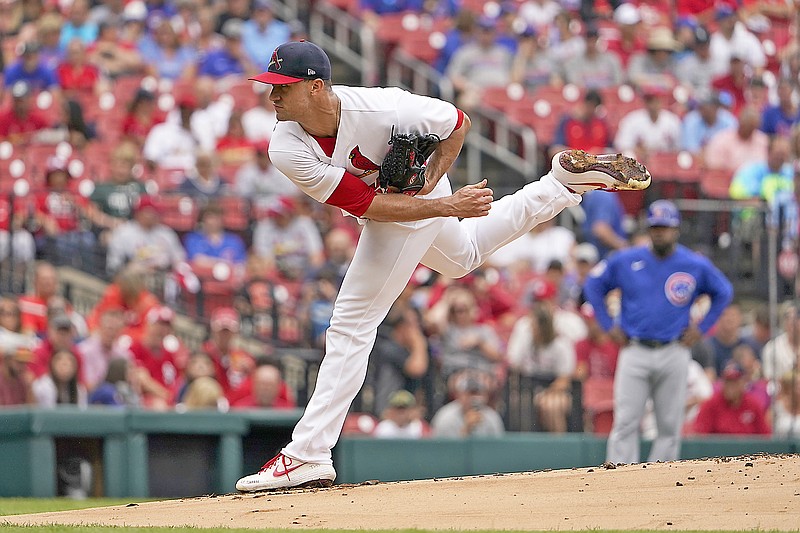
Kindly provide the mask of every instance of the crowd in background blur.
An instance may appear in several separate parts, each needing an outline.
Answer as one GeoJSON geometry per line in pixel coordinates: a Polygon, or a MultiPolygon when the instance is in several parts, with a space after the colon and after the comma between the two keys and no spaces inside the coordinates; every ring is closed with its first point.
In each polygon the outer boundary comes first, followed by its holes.
{"type": "MultiPolygon", "coordinates": [[[[152,409],[293,408],[298,403],[271,348],[322,348],[335,298],[358,239],[359,224],[334,209],[310,201],[270,163],[267,147],[276,118],[267,92],[245,80],[266,67],[273,49],[283,41],[308,37],[302,20],[280,20],[272,0],[71,0],[0,0],[0,66],[3,72],[0,140],[0,260],[33,280],[26,289],[0,298],[0,404],[95,404],[152,409]],[[76,266],[111,283],[94,309],[83,317],[59,291],[58,265],[76,266]],[[208,326],[208,340],[190,351],[175,333],[176,309],[208,326]],[[245,337],[263,342],[263,353],[248,353],[239,341],[245,337]],[[203,303],[183,310],[176,305],[176,291],[203,303]],[[155,288],[147,281],[157,274],[172,282],[155,288]],[[20,179],[29,184],[29,192],[9,194],[20,179]]],[[[538,0],[491,2],[362,0],[355,11],[364,23],[378,29],[385,14],[411,12],[435,18],[447,32],[435,66],[455,86],[457,104],[468,111],[479,108],[488,88],[518,84],[528,91],[575,84],[583,97],[560,118],[549,153],[568,147],[593,151],[620,150],[644,160],[656,153],[686,151],[704,168],[729,170],[732,199],[758,198],[780,205],[788,218],[781,247],[797,252],[797,201],[794,192],[800,154],[800,48],[794,1],[605,2],[538,0]],[[604,89],[629,86],[642,104],[612,122],[602,111],[604,89]],[[784,35],[789,37],[770,50],[763,35],[784,35]]],[[[567,431],[574,381],[583,387],[584,428],[601,433],[608,430],[612,385],[618,348],[598,326],[581,293],[589,270],[615,249],[647,243],[647,237],[629,222],[618,194],[598,191],[584,195],[582,224],[572,229],[551,220],[498,251],[484,266],[461,280],[447,280],[421,266],[380,328],[358,410],[374,422],[376,437],[502,434],[503,391],[510,373],[540,379],[547,384],[534,392],[533,406],[542,431],[567,431]]],[[[765,305],[732,303],[711,336],[694,347],[695,371],[690,373],[686,433],[800,433],[800,381],[798,377],[800,314],[790,302],[781,311],[780,331],[771,331],[765,305]]]]}

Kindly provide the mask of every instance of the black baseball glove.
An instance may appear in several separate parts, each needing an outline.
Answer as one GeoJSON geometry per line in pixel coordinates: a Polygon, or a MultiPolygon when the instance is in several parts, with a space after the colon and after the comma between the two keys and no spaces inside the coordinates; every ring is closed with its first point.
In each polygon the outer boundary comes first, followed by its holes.
{"type": "Polygon", "coordinates": [[[381,165],[378,180],[378,188],[384,192],[398,192],[412,196],[417,194],[425,185],[425,177],[426,161],[435,150],[441,140],[436,134],[401,133],[393,133],[389,142],[390,148],[381,165]]]}

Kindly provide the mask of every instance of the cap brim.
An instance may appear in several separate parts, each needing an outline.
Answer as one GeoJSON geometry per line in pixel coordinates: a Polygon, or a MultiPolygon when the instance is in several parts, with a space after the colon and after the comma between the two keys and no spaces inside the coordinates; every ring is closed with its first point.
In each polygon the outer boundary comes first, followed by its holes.
{"type": "Polygon", "coordinates": [[[267,84],[277,85],[290,84],[304,81],[304,78],[297,78],[268,71],[248,79],[251,81],[255,81],[267,84]]]}
{"type": "Polygon", "coordinates": [[[235,321],[225,320],[221,320],[211,325],[214,331],[229,330],[234,332],[238,332],[239,328],[239,323],[235,321]]]}
{"type": "Polygon", "coordinates": [[[648,220],[648,227],[659,227],[676,228],[680,226],[680,224],[674,222],[662,220],[648,220]]]}

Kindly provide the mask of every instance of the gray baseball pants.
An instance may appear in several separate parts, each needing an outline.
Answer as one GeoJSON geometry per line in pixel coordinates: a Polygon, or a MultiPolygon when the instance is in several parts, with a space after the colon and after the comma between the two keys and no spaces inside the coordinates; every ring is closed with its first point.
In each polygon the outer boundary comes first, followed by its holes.
{"type": "Polygon", "coordinates": [[[658,434],[652,445],[648,462],[675,460],[679,458],[687,383],[688,366],[691,356],[689,349],[678,341],[654,349],[634,342],[621,350],[614,381],[614,420],[607,444],[606,460],[613,463],[636,463],[640,461],[640,426],[648,397],[652,397],[658,434]]]}

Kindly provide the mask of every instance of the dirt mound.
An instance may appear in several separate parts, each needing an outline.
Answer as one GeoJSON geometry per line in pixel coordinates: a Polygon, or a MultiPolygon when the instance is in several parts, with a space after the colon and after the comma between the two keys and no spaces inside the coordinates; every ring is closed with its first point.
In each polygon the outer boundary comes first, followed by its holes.
{"type": "Polygon", "coordinates": [[[12,524],[93,524],[127,526],[176,526],[262,528],[423,529],[483,530],[492,529],[539,530],[631,529],[700,530],[767,530],[800,531],[800,455],[758,455],[751,456],[630,465],[606,464],[592,468],[400,482],[341,485],[323,489],[277,493],[241,494],[155,502],[86,510],[7,517],[0,519],[12,524]]]}

